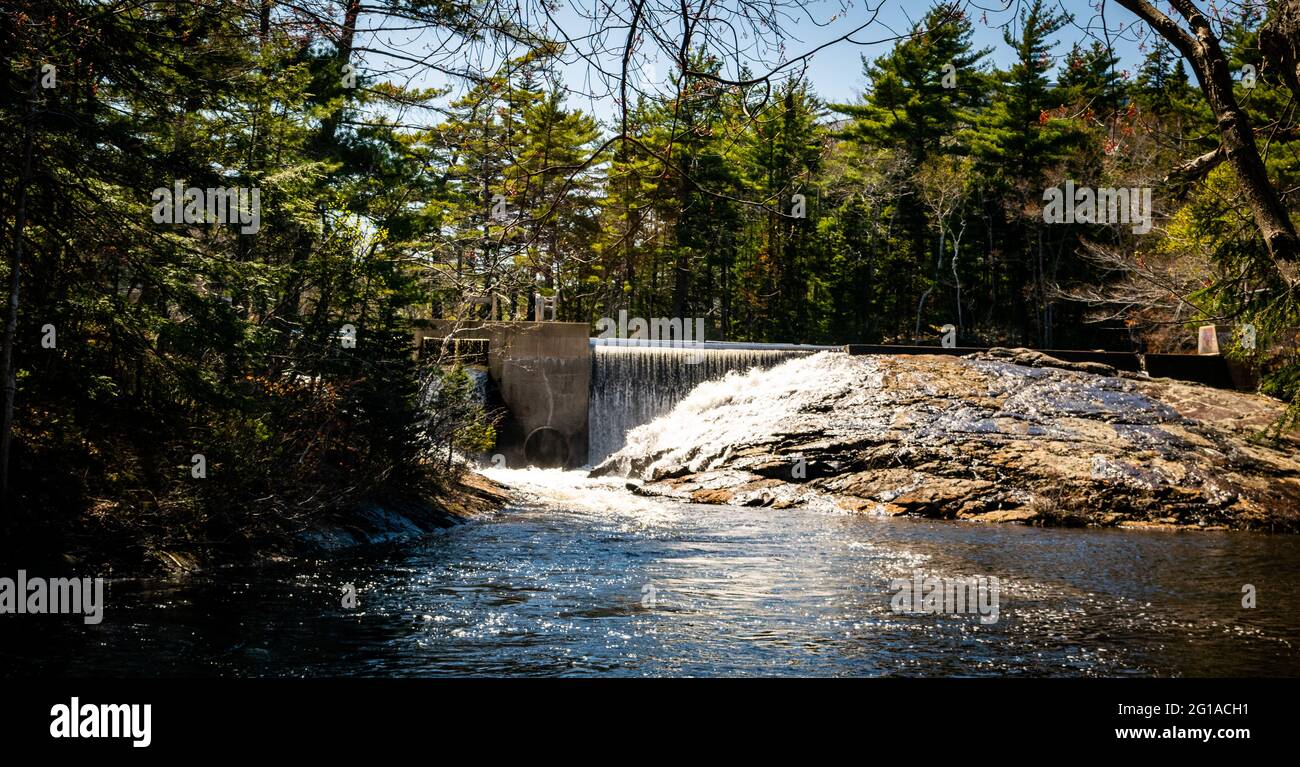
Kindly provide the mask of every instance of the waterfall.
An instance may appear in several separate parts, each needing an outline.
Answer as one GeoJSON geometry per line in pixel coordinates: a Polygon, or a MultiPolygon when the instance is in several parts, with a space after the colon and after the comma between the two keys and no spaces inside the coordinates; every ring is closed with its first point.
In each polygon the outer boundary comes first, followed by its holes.
{"type": "Polygon", "coordinates": [[[689,348],[639,345],[635,343],[603,343],[592,341],[592,366],[588,418],[589,439],[588,462],[592,467],[622,447],[627,433],[634,428],[667,413],[701,383],[722,378],[729,372],[771,367],[794,357],[804,356],[828,347],[785,345],[747,345],[710,342],[689,348]]]}

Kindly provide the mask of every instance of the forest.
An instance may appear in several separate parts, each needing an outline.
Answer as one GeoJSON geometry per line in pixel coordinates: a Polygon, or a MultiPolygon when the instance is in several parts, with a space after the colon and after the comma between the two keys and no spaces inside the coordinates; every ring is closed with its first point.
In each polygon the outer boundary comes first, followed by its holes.
{"type": "Polygon", "coordinates": [[[586,11],[602,47],[547,22],[557,4],[432,0],[282,2],[278,0],[6,0],[0,6],[3,258],[5,411],[0,463],[5,529],[67,549],[69,532],[127,550],[179,546],[250,550],[264,536],[375,498],[410,499],[447,492],[455,472],[435,456],[488,450],[494,433],[461,368],[410,354],[415,321],[535,318],[542,296],[557,320],[595,324],[610,316],[702,318],[709,340],[815,343],[938,343],[942,326],[954,327],[958,345],[1195,352],[1197,326],[1215,323],[1232,334],[1227,352],[1259,367],[1262,392],[1293,402],[1300,383],[1295,223],[1300,185],[1300,2],[1176,3],[1176,21],[1142,0],[1122,1],[1136,58],[1120,56],[1089,3],[1011,2],[995,22],[969,2],[933,3],[851,73],[862,95],[846,104],[822,97],[796,56],[771,69],[758,55],[746,60],[718,29],[745,19],[758,31],[799,4],[635,2],[586,11]],[[581,60],[602,73],[608,113],[598,114],[573,69],[581,60]],[[1097,204],[1047,211],[1067,188],[1098,190],[1097,204]],[[433,53],[380,45],[400,29],[433,53]],[[656,45],[671,56],[651,74],[641,52],[656,45]],[[976,33],[993,25],[1000,43],[978,46],[976,33]]]}

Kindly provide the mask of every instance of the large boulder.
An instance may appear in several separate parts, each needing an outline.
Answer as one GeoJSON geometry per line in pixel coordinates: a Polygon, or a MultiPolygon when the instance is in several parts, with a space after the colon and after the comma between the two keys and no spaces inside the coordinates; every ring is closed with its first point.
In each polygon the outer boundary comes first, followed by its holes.
{"type": "Polygon", "coordinates": [[[669,414],[628,434],[627,445],[592,471],[627,476],[639,491],[699,502],[782,507],[811,504],[865,513],[1066,525],[1198,526],[1300,531],[1300,438],[1293,432],[1271,442],[1259,436],[1282,415],[1284,404],[1270,398],[1163,379],[1152,379],[1057,361],[1038,353],[985,355],[984,359],[943,356],[862,356],[822,353],[701,385],[669,414]]]}

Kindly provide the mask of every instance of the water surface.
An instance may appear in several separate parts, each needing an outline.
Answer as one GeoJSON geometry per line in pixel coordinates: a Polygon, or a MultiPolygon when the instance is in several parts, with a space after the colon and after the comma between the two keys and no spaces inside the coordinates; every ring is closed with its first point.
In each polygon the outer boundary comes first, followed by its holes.
{"type": "Polygon", "coordinates": [[[9,636],[0,656],[5,674],[298,676],[409,675],[1100,675],[1300,675],[1300,537],[1257,534],[1036,529],[1017,526],[878,518],[813,511],[702,506],[641,497],[574,472],[506,472],[495,476],[529,488],[528,502],[418,542],[340,557],[217,572],[185,580],[111,581],[103,623],[94,627],[60,617],[6,616],[0,623],[9,636]],[[936,577],[996,576],[1002,585],[998,623],[982,626],[974,616],[898,615],[890,611],[889,579],[910,577],[917,568],[936,577]],[[1242,584],[1255,585],[1258,607],[1242,609],[1242,584]],[[346,584],[358,589],[358,609],[341,606],[346,584]]]}

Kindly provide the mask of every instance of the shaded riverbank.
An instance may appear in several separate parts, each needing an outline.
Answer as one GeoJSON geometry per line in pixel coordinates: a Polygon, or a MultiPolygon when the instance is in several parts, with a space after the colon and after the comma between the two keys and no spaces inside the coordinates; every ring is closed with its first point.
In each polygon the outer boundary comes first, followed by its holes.
{"type": "Polygon", "coordinates": [[[171,544],[152,544],[119,535],[101,534],[113,519],[92,517],[93,525],[77,519],[6,520],[19,534],[6,534],[0,561],[47,575],[139,576],[195,573],[214,567],[246,566],[268,561],[325,555],[360,546],[414,540],[503,507],[509,500],[508,490],[476,472],[465,470],[432,489],[426,482],[425,491],[375,497],[345,511],[307,513],[295,517],[277,516],[241,529],[229,530],[222,538],[200,538],[188,530],[176,531],[171,544]]]}

